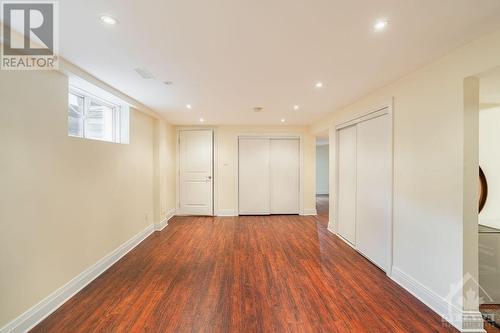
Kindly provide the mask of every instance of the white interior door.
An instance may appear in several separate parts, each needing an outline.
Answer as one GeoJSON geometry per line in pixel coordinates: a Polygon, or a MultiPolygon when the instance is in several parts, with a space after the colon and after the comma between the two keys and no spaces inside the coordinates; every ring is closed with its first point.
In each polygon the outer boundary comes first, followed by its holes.
{"type": "Polygon", "coordinates": [[[357,187],[356,220],[356,248],[373,262],[387,272],[389,268],[391,223],[392,215],[392,137],[391,133],[392,128],[390,115],[386,114],[357,124],[357,187]]]}
{"type": "Polygon", "coordinates": [[[299,189],[300,149],[299,139],[270,139],[270,178],[271,214],[299,214],[299,189]]]}
{"type": "Polygon", "coordinates": [[[195,215],[213,215],[213,132],[210,130],[188,130],[179,132],[179,170],[180,174],[179,193],[179,204],[180,214],[195,215]]]}
{"type": "Polygon", "coordinates": [[[337,212],[338,216],[337,220],[338,224],[338,233],[349,242],[354,245],[356,244],[356,165],[356,125],[338,130],[338,203],[337,212]]]}
{"type": "Polygon", "coordinates": [[[239,191],[239,215],[266,215],[270,214],[270,163],[269,157],[270,149],[270,140],[257,138],[240,138],[239,141],[239,191]]]}

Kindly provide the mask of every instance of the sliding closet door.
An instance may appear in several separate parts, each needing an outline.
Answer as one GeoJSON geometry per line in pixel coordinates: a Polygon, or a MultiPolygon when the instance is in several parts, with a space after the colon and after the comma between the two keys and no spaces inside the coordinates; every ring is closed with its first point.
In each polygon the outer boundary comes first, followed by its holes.
{"type": "Polygon", "coordinates": [[[239,215],[266,215],[270,214],[270,182],[269,147],[270,143],[269,139],[239,138],[239,215]]]}
{"type": "Polygon", "coordinates": [[[299,155],[300,147],[298,139],[270,139],[270,176],[271,214],[299,214],[299,174],[300,162],[299,155]]]}
{"type": "Polygon", "coordinates": [[[392,207],[392,128],[390,116],[386,114],[376,118],[357,124],[357,188],[356,233],[356,246],[359,251],[384,270],[388,270],[390,251],[389,246],[391,229],[392,207]]]}
{"type": "Polygon", "coordinates": [[[355,232],[356,228],[356,140],[356,126],[351,126],[338,130],[338,209],[338,232],[341,236],[352,244],[356,244],[355,232]]]}

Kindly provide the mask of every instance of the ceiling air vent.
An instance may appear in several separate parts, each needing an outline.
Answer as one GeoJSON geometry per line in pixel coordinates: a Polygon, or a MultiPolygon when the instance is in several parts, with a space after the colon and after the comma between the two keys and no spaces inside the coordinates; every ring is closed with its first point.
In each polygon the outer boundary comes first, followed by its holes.
{"type": "Polygon", "coordinates": [[[143,79],[152,79],[154,78],[153,74],[146,69],[144,68],[134,68],[135,72],[140,75],[143,79]]]}

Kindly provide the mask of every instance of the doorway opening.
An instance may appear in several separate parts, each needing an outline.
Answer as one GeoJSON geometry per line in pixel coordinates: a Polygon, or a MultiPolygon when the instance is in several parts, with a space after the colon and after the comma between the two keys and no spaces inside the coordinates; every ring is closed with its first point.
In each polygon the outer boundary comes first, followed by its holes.
{"type": "Polygon", "coordinates": [[[316,139],[316,209],[320,223],[327,227],[329,219],[329,154],[329,132],[326,130],[318,135],[316,139]]]}
{"type": "Polygon", "coordinates": [[[500,329],[500,207],[498,203],[500,199],[500,151],[498,144],[500,140],[500,68],[497,68],[479,75],[479,138],[478,142],[479,148],[479,174],[478,185],[479,189],[478,240],[478,272],[480,309],[484,318],[496,327],[500,329]]]}

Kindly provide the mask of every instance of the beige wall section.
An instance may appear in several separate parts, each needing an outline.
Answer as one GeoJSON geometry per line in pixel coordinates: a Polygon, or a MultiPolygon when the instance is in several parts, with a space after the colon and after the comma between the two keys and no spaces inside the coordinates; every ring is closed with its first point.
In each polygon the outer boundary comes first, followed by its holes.
{"type": "Polygon", "coordinates": [[[154,159],[155,163],[154,176],[155,181],[154,198],[155,205],[154,216],[154,222],[158,223],[163,221],[173,214],[176,207],[176,200],[175,196],[176,192],[175,181],[176,181],[175,166],[175,128],[161,119],[155,119],[154,130],[154,159]]]}
{"type": "Polygon", "coordinates": [[[175,213],[176,205],[177,201],[176,196],[176,169],[177,171],[176,162],[176,158],[177,134],[174,126],[167,124],[166,129],[166,152],[167,156],[166,165],[167,179],[166,183],[167,189],[166,195],[167,209],[167,213],[171,212],[175,213]]]}
{"type": "MultiPolygon", "coordinates": [[[[308,127],[294,126],[217,126],[215,127],[199,127],[202,128],[210,128],[214,129],[215,137],[217,170],[216,171],[216,200],[214,208],[216,214],[228,215],[237,214],[238,210],[237,176],[238,170],[237,139],[238,135],[258,134],[269,135],[296,135],[302,137],[304,154],[303,157],[303,165],[304,187],[302,195],[303,205],[304,211],[311,213],[315,211],[315,156],[316,152],[315,139],[308,131],[308,127]]],[[[184,127],[178,127],[179,130],[184,127]]]]}
{"type": "MultiPolygon", "coordinates": [[[[0,71],[0,273],[0,327],[21,314],[154,222],[154,173],[155,118],[131,109],[130,144],[125,145],[67,137],[67,77],[60,72],[34,71],[0,71]]],[[[161,182],[162,209],[174,207],[172,183],[175,183],[173,128],[165,124],[161,132],[162,150],[170,159],[161,156],[162,173],[161,182]]]]}
{"type": "MultiPolygon", "coordinates": [[[[328,128],[332,129],[335,124],[384,104],[394,98],[394,241],[393,246],[394,266],[440,296],[446,298],[451,283],[457,283],[470,268],[463,266],[464,256],[477,254],[464,253],[463,235],[464,217],[475,213],[464,211],[464,173],[474,166],[464,164],[464,154],[478,154],[465,149],[465,133],[464,90],[464,79],[500,65],[500,30],[459,49],[437,61],[339,110],[311,126],[311,132],[318,133],[328,128]]],[[[330,145],[334,147],[336,138],[331,134],[330,145]]],[[[333,178],[330,186],[336,186],[333,178]]]]}

